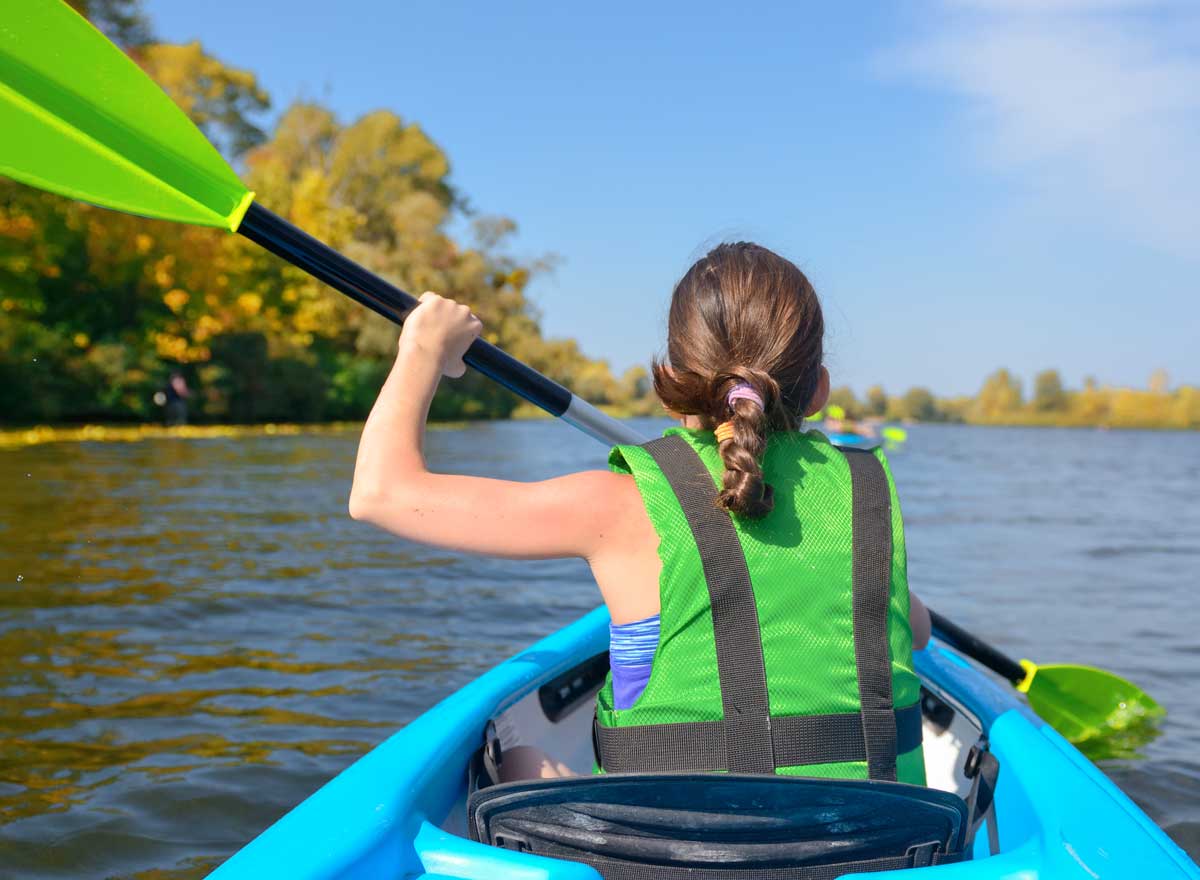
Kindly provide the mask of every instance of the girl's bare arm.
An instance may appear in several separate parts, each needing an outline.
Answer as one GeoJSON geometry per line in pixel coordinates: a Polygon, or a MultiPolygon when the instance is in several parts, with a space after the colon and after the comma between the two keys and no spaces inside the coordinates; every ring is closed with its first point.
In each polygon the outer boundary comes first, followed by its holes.
{"type": "Polygon", "coordinates": [[[424,425],[440,376],[460,377],[466,371],[461,357],[480,331],[480,323],[466,307],[427,292],[404,326],[396,362],[366,423],[360,443],[349,505],[351,515],[411,540],[449,549],[512,558],[593,557],[602,543],[621,540],[649,524],[638,522],[636,512],[642,510],[632,478],[602,471],[583,472],[540,482],[526,483],[429,472],[423,456],[424,425]]]}

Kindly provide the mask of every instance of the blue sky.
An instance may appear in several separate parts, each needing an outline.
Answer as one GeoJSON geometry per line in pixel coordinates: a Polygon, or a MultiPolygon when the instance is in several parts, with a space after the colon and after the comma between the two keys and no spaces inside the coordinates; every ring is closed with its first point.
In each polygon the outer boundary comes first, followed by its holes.
{"type": "Polygon", "coordinates": [[[728,3],[405,3],[388,0],[146,1],[146,8],[163,40],[199,40],[223,61],[255,71],[280,110],[295,98],[319,99],[346,120],[385,107],[421,124],[453,160],[453,180],[480,212],[512,216],[521,228],[513,249],[522,256],[559,255],[560,268],[531,287],[548,334],[577,336],[587,352],[623,369],[661,351],[670,287],[692,261],[720,239],[756,239],[793,259],[807,272],[824,300],[833,381],[862,389],[878,381],[893,393],[921,384],[941,393],[972,393],[996,366],[1025,375],[1056,366],[1072,386],[1090,374],[1105,383],[1143,386],[1152,369],[1166,368],[1174,382],[1200,383],[1200,12],[1195,3],[1145,0],[916,0],[894,3],[761,5],[749,12],[728,3]]]}

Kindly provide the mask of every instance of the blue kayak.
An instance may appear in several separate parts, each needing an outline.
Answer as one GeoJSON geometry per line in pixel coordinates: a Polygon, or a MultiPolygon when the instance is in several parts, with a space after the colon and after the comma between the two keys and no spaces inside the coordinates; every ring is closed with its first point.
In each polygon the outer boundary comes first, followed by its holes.
{"type": "MultiPolygon", "coordinates": [[[[498,666],[444,700],[348,768],[217,869],[213,880],[332,880],[440,878],[547,880],[597,880],[602,875],[588,865],[473,841],[468,834],[468,794],[489,732],[500,726],[520,732],[521,741],[542,749],[584,777],[575,783],[587,787],[592,766],[592,701],[606,670],[608,615],[600,608],[498,666]]],[[[1007,687],[999,684],[954,650],[936,642],[914,656],[925,691],[923,736],[929,787],[966,796],[970,785],[963,768],[982,733],[999,767],[991,810],[969,847],[971,859],[951,864],[891,871],[886,876],[919,876],[923,870],[945,880],[976,878],[1117,878],[1200,878],[1200,869],[1109,778],[1039,718],[1007,687]]],[[[737,876],[736,872],[718,871],[694,876],[737,876]]]]}
{"type": "Polygon", "coordinates": [[[833,432],[824,434],[832,444],[840,446],[861,447],[875,446],[879,445],[879,441],[874,438],[870,438],[860,434],[854,433],[833,432]]]}

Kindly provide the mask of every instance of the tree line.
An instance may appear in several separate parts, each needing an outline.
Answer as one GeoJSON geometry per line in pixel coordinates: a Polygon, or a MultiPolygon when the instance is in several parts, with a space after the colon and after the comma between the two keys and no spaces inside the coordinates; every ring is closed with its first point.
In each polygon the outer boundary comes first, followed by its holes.
{"type": "Polygon", "coordinates": [[[987,377],[977,395],[939,398],[926,388],[913,388],[901,395],[889,396],[881,386],[872,386],[860,400],[848,386],[834,389],[830,402],[842,407],[851,419],[875,418],[889,421],[948,422],[988,425],[1013,425],[1172,429],[1200,429],[1200,388],[1183,384],[1172,389],[1166,371],[1158,370],[1151,376],[1146,389],[1102,386],[1089,377],[1079,389],[1066,389],[1058,371],[1050,368],[1037,374],[1028,398],[1021,380],[1007,369],[999,369],[987,377]]]}
{"type": "MultiPolygon", "coordinates": [[[[172,372],[180,372],[193,390],[192,418],[209,422],[321,421],[364,417],[393,358],[399,329],[236,235],[117,214],[0,180],[0,422],[147,421],[159,417],[154,398],[172,372]]],[[[596,402],[633,410],[643,405],[649,386],[644,368],[615,377],[605,362],[586,357],[572,339],[545,339],[527,290],[531,279],[553,267],[553,258],[521,260],[509,253],[514,221],[479,214],[450,182],[450,159],[418,124],[384,109],[345,124],[320,103],[300,102],[286,108],[268,133],[258,124],[271,102],[253,73],[227,65],[195,43],[178,45],[157,42],[137,0],[70,0],[114,40],[175,100],[236,167],[263,204],[397,285],[416,293],[430,288],[470,304],[484,322],[486,339],[596,402]]],[[[441,388],[432,413],[440,419],[503,417],[512,413],[519,399],[476,374],[441,388]]]]}

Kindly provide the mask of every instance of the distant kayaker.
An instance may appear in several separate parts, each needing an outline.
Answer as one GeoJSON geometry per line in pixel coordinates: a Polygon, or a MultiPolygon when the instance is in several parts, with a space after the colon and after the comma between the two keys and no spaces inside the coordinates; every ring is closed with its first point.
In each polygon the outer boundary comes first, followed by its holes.
{"type": "MultiPolygon", "coordinates": [[[[895,491],[883,453],[839,449],[817,432],[801,432],[801,421],[826,406],[831,381],[823,362],[823,315],[807,277],[790,261],[754,243],[721,244],[692,266],[675,287],[669,311],[667,361],[653,363],[654,390],[681,424],[650,444],[614,447],[607,471],[586,471],[532,484],[428,472],[422,450],[424,425],[440,376],[463,376],[463,355],[482,328],[467,306],[427,292],[404,324],[397,359],[363,430],[349,504],[351,515],[411,540],[459,551],[522,559],[577,557],[587,559],[611,616],[611,677],[598,696],[596,738],[598,766],[613,772],[651,772],[692,768],[924,782],[918,683],[911,652],[927,644],[929,613],[908,589],[904,535],[895,491]]],[[[565,766],[500,732],[503,777],[562,774],[565,766]]]]}

